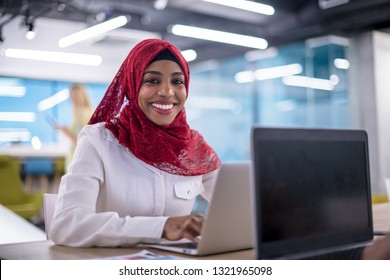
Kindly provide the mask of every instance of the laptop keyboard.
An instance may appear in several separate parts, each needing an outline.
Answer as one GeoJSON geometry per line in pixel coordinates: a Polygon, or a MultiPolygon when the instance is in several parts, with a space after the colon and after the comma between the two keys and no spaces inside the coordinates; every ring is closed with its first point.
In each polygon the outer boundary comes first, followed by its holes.
{"type": "Polygon", "coordinates": [[[362,258],[362,254],[365,247],[355,247],[357,248],[348,249],[335,252],[326,253],[320,255],[303,258],[303,260],[357,260],[362,258]]]}
{"type": "Polygon", "coordinates": [[[169,248],[169,246],[174,247],[188,249],[197,249],[197,243],[176,243],[172,244],[164,244],[164,246],[168,246],[169,248]]]}

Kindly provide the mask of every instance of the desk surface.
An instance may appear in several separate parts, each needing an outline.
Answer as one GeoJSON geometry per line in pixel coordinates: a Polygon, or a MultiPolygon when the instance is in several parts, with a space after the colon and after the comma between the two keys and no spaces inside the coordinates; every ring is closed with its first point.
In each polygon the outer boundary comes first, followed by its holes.
{"type": "MultiPolygon", "coordinates": [[[[74,248],[54,245],[52,241],[48,240],[38,241],[20,243],[6,244],[0,245],[0,259],[39,259],[43,260],[56,259],[92,259],[109,257],[114,256],[127,255],[137,253],[143,249],[143,247],[125,248],[74,248]]],[[[190,258],[210,260],[219,260],[228,259],[245,260],[254,259],[255,255],[252,249],[200,257],[194,257],[162,251],[154,249],[147,249],[158,254],[190,258]]],[[[390,206],[389,202],[384,204],[376,204],[373,206],[374,230],[386,231],[390,231],[390,206]]]]}
{"type": "Polygon", "coordinates": [[[179,257],[210,260],[236,259],[243,260],[247,260],[254,259],[254,253],[253,249],[232,252],[201,257],[193,257],[180,254],[142,247],[142,246],[122,248],[75,248],[55,245],[51,240],[46,240],[42,241],[38,241],[21,243],[6,244],[0,245],[0,259],[13,259],[15,260],[20,259],[27,260],[31,259],[40,260],[51,260],[91,259],[104,258],[109,257],[126,255],[138,253],[144,249],[146,249],[159,255],[167,255],[179,257]]]}

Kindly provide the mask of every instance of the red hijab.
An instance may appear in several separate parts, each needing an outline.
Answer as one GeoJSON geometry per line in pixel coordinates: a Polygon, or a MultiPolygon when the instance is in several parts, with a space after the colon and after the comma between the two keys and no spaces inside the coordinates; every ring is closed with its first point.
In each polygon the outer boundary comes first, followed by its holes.
{"type": "Polygon", "coordinates": [[[90,120],[88,124],[94,124],[100,122],[105,122],[107,127],[118,140],[120,144],[126,147],[138,158],[159,169],[175,175],[192,176],[201,175],[217,169],[220,165],[220,160],[212,148],[208,145],[199,132],[191,129],[187,123],[184,107],[171,124],[162,126],[155,124],[148,119],[138,104],[138,95],[142,82],[145,69],[160,52],[167,49],[174,55],[183,71],[185,78],[185,85],[188,97],[189,81],[189,67],[181,53],[172,43],[158,39],[148,39],[139,43],[132,49],[120,68],[90,120]]]}

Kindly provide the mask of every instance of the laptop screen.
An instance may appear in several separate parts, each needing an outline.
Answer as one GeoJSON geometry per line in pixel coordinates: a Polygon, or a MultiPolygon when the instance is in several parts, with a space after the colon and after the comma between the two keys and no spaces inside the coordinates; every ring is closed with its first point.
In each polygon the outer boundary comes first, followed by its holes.
{"type": "Polygon", "coordinates": [[[256,232],[258,256],[262,258],[274,257],[349,243],[355,241],[361,241],[372,238],[371,199],[370,192],[367,138],[365,131],[313,129],[288,129],[254,128],[252,138],[255,190],[255,206],[256,232]]]}

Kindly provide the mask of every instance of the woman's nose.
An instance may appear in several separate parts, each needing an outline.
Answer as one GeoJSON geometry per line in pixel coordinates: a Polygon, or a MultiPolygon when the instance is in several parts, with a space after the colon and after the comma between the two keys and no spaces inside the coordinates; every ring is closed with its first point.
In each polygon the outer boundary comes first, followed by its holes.
{"type": "Polygon", "coordinates": [[[173,88],[170,83],[166,82],[162,83],[158,91],[158,95],[166,97],[169,97],[174,95],[174,91],[173,88]]]}

